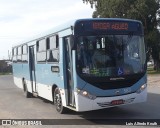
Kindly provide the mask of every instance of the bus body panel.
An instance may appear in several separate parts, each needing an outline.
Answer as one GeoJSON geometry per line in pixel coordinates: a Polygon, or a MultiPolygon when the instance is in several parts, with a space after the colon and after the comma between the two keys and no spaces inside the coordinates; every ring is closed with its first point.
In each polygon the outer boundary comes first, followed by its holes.
{"type": "Polygon", "coordinates": [[[30,80],[29,75],[29,67],[27,63],[22,64],[18,63],[14,63],[12,64],[13,68],[14,79],[14,83],[20,88],[23,88],[22,83],[22,79],[25,78],[27,79],[25,80],[30,80]]]}
{"type": "Polygon", "coordinates": [[[111,97],[99,97],[94,100],[89,99],[85,97],[83,97],[83,96],[76,93],[75,94],[77,106],[76,107],[76,111],[86,111],[95,110],[107,108],[112,107],[124,105],[127,105],[137,103],[146,102],[147,96],[147,89],[144,90],[144,91],[139,94],[138,93],[134,93],[126,95],[111,97]],[[116,100],[124,100],[124,104],[116,105],[111,105],[111,102],[116,100]]]}
{"type": "Polygon", "coordinates": [[[48,100],[53,101],[52,92],[52,87],[53,86],[44,84],[38,83],[36,83],[37,85],[38,96],[42,97],[48,100]],[[47,94],[47,95],[46,96],[46,94],[47,94]]]}
{"type": "Polygon", "coordinates": [[[104,90],[101,89],[93,86],[94,85],[89,84],[85,84],[87,85],[82,89],[85,90],[98,97],[99,96],[107,96],[105,97],[109,96],[109,97],[117,95],[126,95],[124,94],[132,93],[136,92],[142,85],[146,84],[146,75],[143,77],[133,85],[130,87],[116,89],[104,90]],[[116,93],[118,91],[120,92],[117,94],[116,93]]]}
{"type": "Polygon", "coordinates": [[[22,79],[18,77],[13,77],[14,83],[16,86],[22,89],[23,89],[22,83],[22,79]]]}
{"type": "MultiPolygon", "coordinates": [[[[13,47],[13,49],[17,47],[24,46],[22,45],[27,44],[28,54],[28,58],[27,62],[23,63],[19,62],[13,63],[13,76],[15,84],[20,88],[24,89],[23,88],[22,80],[24,79],[27,85],[28,91],[32,93],[35,91],[37,92],[38,96],[42,97],[51,101],[53,101],[53,86],[57,86],[60,91],[62,99],[62,103],[64,107],[72,108],[77,111],[86,111],[100,109],[117,106],[122,105],[130,104],[134,103],[145,102],[147,98],[147,88],[140,93],[136,93],[142,85],[146,84],[147,80],[147,76],[145,74],[131,86],[122,88],[114,89],[101,89],[95,86],[81,78],[77,71],[77,65],[76,56],[77,52],[75,48],[72,49],[71,52],[72,57],[70,59],[72,60],[71,64],[73,69],[72,73],[73,83],[74,88],[71,88],[73,92],[73,95],[69,92],[67,68],[68,63],[66,61],[66,44],[65,39],[68,38],[69,40],[71,35],[74,36],[74,39],[78,37],[77,31],[74,31],[76,24],[85,21],[97,21],[101,23],[101,21],[108,21],[112,20],[118,23],[118,21],[123,22],[123,21],[128,22],[133,22],[141,24],[141,22],[133,20],[113,18],[114,19],[101,18],[103,19],[82,19],[70,22],[63,26],[58,27],[45,33],[31,39],[23,44],[13,47]],[[37,62],[37,41],[44,38],[45,39],[56,34],[58,35],[59,45],[59,62],[47,62],[47,60],[44,62],[37,62]],[[29,50],[34,45],[35,59],[35,79],[31,78],[29,50]],[[86,91],[90,94],[96,97],[95,99],[90,99],[81,95],[78,91],[82,91],[86,91]],[[111,101],[121,100],[121,98],[124,102],[123,104],[115,105],[111,105],[111,101]],[[70,107],[69,100],[69,96],[73,96],[72,99],[75,100],[75,104],[70,107]],[[60,71],[57,72],[53,71],[55,66],[60,71]],[[33,90],[33,85],[35,85],[36,90],[33,90]]],[[[143,36],[143,30],[137,34],[141,33],[141,36],[143,36]]],[[[85,33],[78,33],[80,34],[85,35],[85,33]]],[[[78,42],[74,42],[75,44],[78,42]]],[[[129,83],[125,83],[126,85],[129,83]]],[[[123,34],[123,32],[120,33],[123,34]]],[[[109,30],[108,33],[109,35],[109,30]]],[[[124,33],[125,34],[128,32],[124,33]]]]}

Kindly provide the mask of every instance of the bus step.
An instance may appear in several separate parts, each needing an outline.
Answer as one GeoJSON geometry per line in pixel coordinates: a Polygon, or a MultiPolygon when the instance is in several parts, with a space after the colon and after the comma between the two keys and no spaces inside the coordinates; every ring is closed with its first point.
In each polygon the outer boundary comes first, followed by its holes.
{"type": "Polygon", "coordinates": [[[76,111],[76,108],[71,106],[65,106],[68,108],[74,111],[76,111]]]}
{"type": "Polygon", "coordinates": [[[73,104],[69,104],[70,107],[75,108],[76,108],[76,107],[75,103],[73,106],[73,104]]]}
{"type": "Polygon", "coordinates": [[[38,93],[37,92],[33,92],[33,96],[36,97],[38,97],[38,93]]]}

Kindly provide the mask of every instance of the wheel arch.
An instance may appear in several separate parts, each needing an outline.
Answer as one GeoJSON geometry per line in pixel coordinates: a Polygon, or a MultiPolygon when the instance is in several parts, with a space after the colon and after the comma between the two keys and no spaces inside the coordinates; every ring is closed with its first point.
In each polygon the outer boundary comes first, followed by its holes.
{"type": "MultiPolygon", "coordinates": [[[[25,78],[23,76],[22,81],[23,92],[24,91],[26,91],[25,82],[25,78]]],[[[27,85],[26,84],[26,86],[27,86],[27,85]]]]}
{"type": "Polygon", "coordinates": [[[55,90],[58,86],[55,84],[53,84],[52,87],[52,95],[53,105],[54,103],[54,92],[55,90]]]}

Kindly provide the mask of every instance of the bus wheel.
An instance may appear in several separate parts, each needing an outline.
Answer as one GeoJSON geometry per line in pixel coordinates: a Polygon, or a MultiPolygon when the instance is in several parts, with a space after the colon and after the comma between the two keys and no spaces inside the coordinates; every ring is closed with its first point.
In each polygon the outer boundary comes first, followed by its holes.
{"type": "Polygon", "coordinates": [[[32,95],[29,91],[28,93],[27,85],[24,79],[23,82],[23,88],[25,97],[28,98],[32,97],[32,95]]]}
{"type": "Polygon", "coordinates": [[[56,107],[56,109],[58,112],[62,114],[66,112],[66,108],[62,105],[62,100],[59,89],[57,88],[59,87],[57,87],[54,92],[54,103],[56,107]]]}

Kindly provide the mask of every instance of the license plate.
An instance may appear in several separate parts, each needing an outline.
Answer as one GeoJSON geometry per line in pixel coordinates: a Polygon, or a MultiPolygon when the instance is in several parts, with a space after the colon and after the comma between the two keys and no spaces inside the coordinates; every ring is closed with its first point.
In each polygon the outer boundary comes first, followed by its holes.
{"type": "Polygon", "coordinates": [[[113,105],[117,105],[124,104],[124,100],[120,99],[121,100],[115,100],[111,101],[112,106],[113,105]]]}

